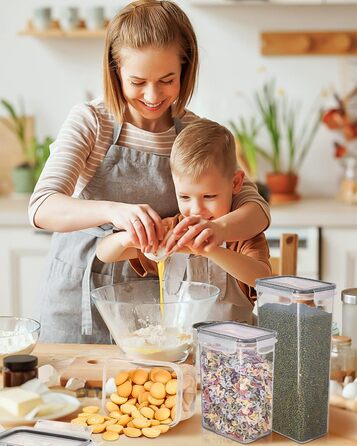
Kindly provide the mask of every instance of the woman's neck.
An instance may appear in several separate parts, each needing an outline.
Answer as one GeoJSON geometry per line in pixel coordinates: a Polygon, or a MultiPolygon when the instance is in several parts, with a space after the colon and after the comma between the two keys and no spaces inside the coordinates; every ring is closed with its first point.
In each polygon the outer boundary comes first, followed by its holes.
{"type": "Polygon", "coordinates": [[[124,117],[125,121],[130,123],[136,127],[149,132],[155,133],[159,133],[164,132],[172,127],[173,123],[173,119],[171,115],[171,110],[168,110],[167,113],[156,120],[152,120],[144,118],[137,114],[133,115],[128,109],[124,117]]]}

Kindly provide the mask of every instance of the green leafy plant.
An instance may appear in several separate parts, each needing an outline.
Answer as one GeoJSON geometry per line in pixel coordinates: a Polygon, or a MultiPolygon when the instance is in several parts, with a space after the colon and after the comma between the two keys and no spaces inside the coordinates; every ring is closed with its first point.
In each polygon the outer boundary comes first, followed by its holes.
{"type": "Polygon", "coordinates": [[[23,156],[25,161],[20,165],[23,167],[30,167],[34,162],[30,148],[30,145],[27,139],[27,122],[24,108],[23,103],[21,100],[19,113],[16,109],[9,101],[5,99],[1,99],[0,103],[8,115],[9,121],[4,121],[4,124],[8,127],[10,131],[14,133],[19,142],[21,146],[23,156]]]}
{"type": "Polygon", "coordinates": [[[31,144],[31,153],[33,153],[34,163],[34,178],[35,182],[37,182],[45,164],[50,154],[50,146],[53,142],[53,138],[47,135],[42,142],[37,139],[39,138],[33,137],[31,144]]]}
{"type": "Polygon", "coordinates": [[[255,98],[263,123],[267,130],[271,141],[272,149],[272,153],[270,154],[265,151],[263,151],[265,158],[270,161],[274,172],[278,172],[281,171],[281,165],[280,154],[281,150],[280,145],[281,138],[280,119],[280,102],[275,93],[275,81],[271,81],[263,85],[262,92],[255,92],[255,98]]]}
{"type": "Polygon", "coordinates": [[[34,172],[34,180],[37,181],[46,162],[50,153],[49,145],[53,142],[53,138],[47,135],[42,141],[35,137],[30,140],[27,137],[27,128],[28,122],[25,115],[25,109],[22,101],[21,100],[19,111],[15,109],[15,106],[5,99],[1,99],[0,103],[8,115],[10,121],[4,121],[4,123],[17,138],[21,146],[23,157],[25,161],[18,167],[24,167],[33,168],[34,172]]]}
{"type": "Polygon", "coordinates": [[[233,131],[233,133],[237,142],[237,154],[239,161],[247,172],[247,173],[253,181],[257,181],[258,171],[258,165],[257,154],[261,152],[262,148],[258,147],[256,140],[261,126],[258,125],[254,117],[249,120],[247,120],[241,116],[236,124],[232,119],[229,124],[233,131]]]}
{"type": "Polygon", "coordinates": [[[308,113],[305,119],[301,122],[300,115],[300,109],[296,103],[289,103],[287,99],[280,96],[276,93],[275,82],[276,81],[272,80],[263,85],[262,90],[255,93],[255,100],[261,117],[270,139],[272,149],[271,152],[261,148],[260,153],[264,158],[270,162],[274,173],[279,173],[283,172],[292,173],[297,173],[307,155],[320,124],[321,120],[321,111],[315,107],[308,113]],[[285,149],[285,145],[287,149],[287,168],[283,169],[283,156],[285,149]]]}

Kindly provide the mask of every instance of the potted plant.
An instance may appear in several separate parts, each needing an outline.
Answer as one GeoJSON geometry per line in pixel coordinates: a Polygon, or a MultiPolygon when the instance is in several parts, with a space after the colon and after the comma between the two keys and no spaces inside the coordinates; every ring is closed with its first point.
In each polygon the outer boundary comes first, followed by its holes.
{"type": "Polygon", "coordinates": [[[257,139],[261,126],[256,121],[254,117],[249,120],[241,117],[236,124],[234,121],[228,121],[235,137],[236,145],[237,158],[240,165],[252,181],[257,185],[258,191],[263,198],[267,201],[269,201],[270,195],[269,189],[262,183],[258,180],[258,154],[263,152],[259,145],[257,143],[257,139]]]}
{"type": "Polygon", "coordinates": [[[15,192],[22,193],[28,193],[32,192],[34,186],[33,167],[33,160],[31,157],[27,131],[27,122],[25,114],[23,110],[23,106],[21,107],[22,111],[18,113],[14,106],[10,102],[5,99],[1,99],[1,104],[2,106],[8,114],[9,122],[5,122],[5,124],[18,140],[21,146],[23,158],[22,162],[14,167],[12,171],[12,179],[15,192]]]}
{"type": "Polygon", "coordinates": [[[267,184],[272,194],[272,202],[281,202],[299,199],[299,197],[296,192],[296,188],[298,181],[298,173],[305,158],[311,146],[313,140],[319,127],[321,118],[321,113],[318,109],[310,113],[298,128],[299,120],[299,107],[295,104],[289,104],[287,100],[282,97],[277,95],[275,87],[275,81],[272,80],[263,85],[262,91],[255,93],[255,100],[264,126],[268,133],[271,145],[271,152],[261,148],[259,152],[270,164],[272,169],[267,175],[267,184]]]}
{"type": "Polygon", "coordinates": [[[23,106],[21,106],[21,112],[18,112],[12,104],[7,99],[1,99],[1,105],[8,114],[9,122],[4,123],[16,137],[21,145],[23,161],[12,169],[12,179],[15,193],[31,193],[46,161],[49,155],[49,146],[53,141],[51,137],[46,136],[43,142],[39,141],[35,136],[30,141],[28,137],[27,121],[23,106]]]}

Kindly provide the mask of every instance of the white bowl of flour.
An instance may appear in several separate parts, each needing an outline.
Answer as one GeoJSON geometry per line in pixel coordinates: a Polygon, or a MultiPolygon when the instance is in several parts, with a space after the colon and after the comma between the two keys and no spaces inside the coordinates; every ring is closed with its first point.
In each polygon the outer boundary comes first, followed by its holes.
{"type": "Polygon", "coordinates": [[[31,353],[35,346],[39,336],[40,330],[40,323],[34,319],[3,316],[0,316],[0,367],[2,367],[4,357],[17,354],[27,354],[31,353]]]}

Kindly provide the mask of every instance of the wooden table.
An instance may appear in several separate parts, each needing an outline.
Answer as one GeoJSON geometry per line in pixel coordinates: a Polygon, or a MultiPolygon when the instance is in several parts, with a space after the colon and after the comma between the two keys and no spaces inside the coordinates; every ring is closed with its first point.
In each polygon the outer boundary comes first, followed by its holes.
{"type": "MultiPolygon", "coordinates": [[[[179,424],[168,432],[153,440],[142,437],[138,439],[132,439],[121,435],[120,440],[113,442],[106,442],[101,439],[100,435],[93,435],[96,442],[101,445],[113,445],[128,444],[141,446],[157,444],[175,446],[221,446],[237,445],[240,443],[229,440],[224,437],[215,434],[202,428],[201,424],[200,405],[198,398],[195,416],[179,424]]],[[[64,344],[38,344],[33,353],[39,357],[39,363],[43,364],[68,358],[87,352],[89,356],[117,356],[117,349],[115,345],[86,345],[64,344]]],[[[326,436],[309,443],[314,445],[331,446],[356,446],[357,442],[330,434],[326,436]]],[[[296,443],[277,434],[273,434],[254,443],[284,446],[287,445],[296,445],[296,443]]]]}

